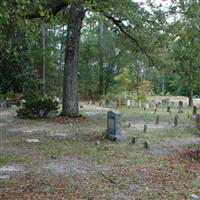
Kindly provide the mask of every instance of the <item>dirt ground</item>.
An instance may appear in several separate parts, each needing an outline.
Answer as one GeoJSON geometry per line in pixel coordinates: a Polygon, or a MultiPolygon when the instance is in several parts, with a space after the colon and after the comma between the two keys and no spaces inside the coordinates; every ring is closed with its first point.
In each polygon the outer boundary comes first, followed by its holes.
{"type": "Polygon", "coordinates": [[[77,199],[150,199],[194,199],[194,197],[200,200],[200,160],[198,155],[200,140],[190,115],[190,109],[186,109],[184,113],[179,115],[179,123],[178,127],[174,127],[173,120],[176,113],[176,108],[172,109],[172,113],[167,113],[166,109],[160,108],[156,114],[150,110],[134,109],[120,109],[122,116],[122,126],[128,135],[127,140],[122,142],[113,142],[105,139],[106,121],[106,114],[109,109],[98,107],[94,105],[86,105],[80,110],[83,117],[75,119],[57,117],[53,117],[45,119],[17,119],[15,112],[12,108],[0,108],[0,199],[20,200],[35,199],[50,199],[54,200],[77,199]],[[159,112],[160,120],[159,125],[155,124],[155,117],[159,112]],[[150,145],[148,149],[144,149],[143,144],[146,140],[150,145]],[[34,143],[28,142],[31,138],[39,140],[34,143]],[[144,124],[147,124],[147,133],[143,132],[144,124]],[[136,137],[136,144],[131,143],[132,137],[136,137]]]}

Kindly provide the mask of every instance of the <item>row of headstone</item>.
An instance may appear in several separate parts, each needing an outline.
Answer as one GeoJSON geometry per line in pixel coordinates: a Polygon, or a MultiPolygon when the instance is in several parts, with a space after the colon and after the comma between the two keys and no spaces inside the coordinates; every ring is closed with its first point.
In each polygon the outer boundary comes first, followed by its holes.
{"type": "MultiPolygon", "coordinates": [[[[121,124],[121,113],[117,111],[109,111],[107,114],[107,135],[108,139],[114,140],[124,140],[126,138],[126,134],[122,131],[121,124]]],[[[200,114],[196,114],[196,127],[200,132],[200,114]]],[[[174,118],[174,126],[177,127],[178,125],[178,121],[179,117],[176,115],[174,118]]],[[[156,115],[156,124],[159,124],[160,118],[160,116],[158,115],[156,115]]],[[[147,132],[147,125],[144,125],[144,132],[147,132]]]]}

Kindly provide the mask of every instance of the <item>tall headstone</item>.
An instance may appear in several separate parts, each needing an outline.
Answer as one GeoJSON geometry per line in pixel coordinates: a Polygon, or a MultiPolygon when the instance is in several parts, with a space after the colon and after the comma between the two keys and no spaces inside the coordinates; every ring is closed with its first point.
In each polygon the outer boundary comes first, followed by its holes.
{"type": "Polygon", "coordinates": [[[121,128],[121,113],[116,111],[115,112],[111,111],[110,110],[107,114],[107,135],[108,139],[110,139],[114,141],[117,140],[124,140],[126,137],[123,132],[121,128]]]}
{"type": "Polygon", "coordinates": [[[196,114],[196,126],[197,130],[199,130],[200,132],[200,114],[196,114]]]}
{"type": "Polygon", "coordinates": [[[183,113],[183,101],[179,101],[178,105],[179,105],[178,113],[183,113]]]}
{"type": "Polygon", "coordinates": [[[197,113],[197,107],[195,106],[193,106],[193,115],[196,115],[197,113]]]}

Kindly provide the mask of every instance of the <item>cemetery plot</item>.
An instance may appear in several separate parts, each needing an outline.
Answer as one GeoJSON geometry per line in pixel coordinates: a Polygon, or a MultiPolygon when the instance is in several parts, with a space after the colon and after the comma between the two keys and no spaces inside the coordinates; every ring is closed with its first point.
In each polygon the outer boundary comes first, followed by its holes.
{"type": "Polygon", "coordinates": [[[48,198],[59,199],[140,199],[148,197],[148,199],[190,199],[199,195],[199,180],[200,160],[196,151],[200,142],[199,136],[192,133],[198,133],[196,128],[198,117],[194,119],[188,118],[188,114],[192,115],[192,110],[185,107],[183,113],[178,113],[178,107],[172,107],[170,114],[165,107],[158,107],[156,113],[149,108],[145,110],[142,108],[123,108],[109,112],[96,106],[97,111],[96,115],[87,115],[87,112],[95,112],[95,106],[91,104],[91,108],[85,104],[81,110],[82,118],[73,120],[65,118],[51,118],[43,120],[23,120],[15,118],[12,108],[2,111],[1,119],[0,144],[0,199],[44,199],[48,198]],[[129,135],[126,139],[114,141],[106,139],[108,134],[120,137],[124,135],[123,130],[129,135]],[[156,123],[157,114],[159,117],[159,124],[156,123]],[[174,122],[177,116],[178,121],[174,122]]]}

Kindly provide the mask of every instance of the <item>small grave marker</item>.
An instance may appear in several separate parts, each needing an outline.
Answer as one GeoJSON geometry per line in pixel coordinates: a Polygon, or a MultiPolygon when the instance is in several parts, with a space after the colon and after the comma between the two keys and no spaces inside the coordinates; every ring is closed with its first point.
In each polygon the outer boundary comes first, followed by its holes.
{"type": "Polygon", "coordinates": [[[136,138],[134,137],[132,137],[131,142],[133,144],[137,143],[136,142],[136,138]]]}
{"type": "Polygon", "coordinates": [[[159,124],[159,115],[157,115],[156,118],[156,124],[159,124]]]}
{"type": "Polygon", "coordinates": [[[176,115],[174,119],[174,126],[177,127],[178,125],[178,116],[176,115]]]}
{"type": "Polygon", "coordinates": [[[149,149],[149,145],[148,141],[144,141],[144,143],[143,144],[145,149],[149,149]]]}
{"type": "Polygon", "coordinates": [[[133,136],[131,141],[133,145],[134,144],[136,143],[136,138],[134,137],[133,136]]]}
{"type": "Polygon", "coordinates": [[[29,143],[39,143],[41,141],[38,139],[27,139],[26,142],[29,143]]]}
{"type": "Polygon", "coordinates": [[[127,103],[127,108],[130,108],[131,104],[131,102],[128,98],[127,103]]]}
{"type": "Polygon", "coordinates": [[[127,127],[130,128],[131,127],[131,123],[129,122],[128,121],[127,127]]]}
{"type": "Polygon", "coordinates": [[[196,114],[196,126],[197,130],[199,130],[200,132],[200,114],[196,114]]]}
{"type": "Polygon", "coordinates": [[[197,113],[197,107],[195,106],[193,106],[193,115],[196,115],[197,113]]]}
{"type": "Polygon", "coordinates": [[[144,128],[144,133],[148,132],[147,131],[147,125],[145,123],[144,128]]]}
{"type": "Polygon", "coordinates": [[[179,108],[178,113],[183,113],[183,101],[179,101],[178,105],[179,103],[179,108]]]}

